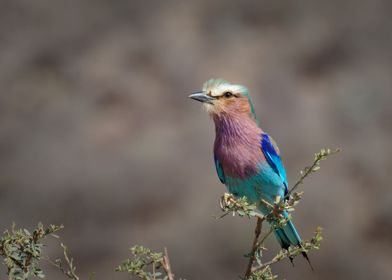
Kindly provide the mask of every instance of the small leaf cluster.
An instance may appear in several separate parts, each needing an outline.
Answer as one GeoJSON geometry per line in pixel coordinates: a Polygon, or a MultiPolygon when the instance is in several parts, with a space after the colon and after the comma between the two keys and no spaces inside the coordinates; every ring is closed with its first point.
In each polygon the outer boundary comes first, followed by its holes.
{"type": "Polygon", "coordinates": [[[4,258],[4,263],[7,268],[8,279],[19,280],[23,280],[27,279],[31,276],[35,276],[43,279],[45,276],[42,270],[38,265],[38,261],[42,258],[42,251],[43,245],[42,241],[46,236],[51,235],[55,236],[54,233],[62,229],[64,227],[62,226],[51,225],[45,229],[40,222],[32,233],[26,229],[15,229],[15,225],[12,226],[11,230],[6,230],[0,240],[0,255],[4,258]]]}
{"type": "Polygon", "coordinates": [[[121,272],[126,272],[130,274],[138,277],[144,280],[150,280],[154,279],[159,280],[167,280],[169,276],[165,275],[166,271],[163,269],[164,265],[164,258],[162,252],[155,252],[148,248],[138,245],[129,248],[134,258],[123,261],[121,265],[116,268],[116,271],[121,272]]]}
{"type": "Polygon", "coordinates": [[[243,280],[273,280],[278,278],[278,276],[273,274],[273,273],[270,266],[267,266],[262,269],[252,272],[252,274],[247,278],[243,280]]]}
{"type": "Polygon", "coordinates": [[[320,168],[320,163],[321,161],[326,159],[329,156],[336,153],[340,152],[340,149],[333,150],[329,149],[321,149],[320,152],[314,154],[314,164],[310,167],[305,167],[304,170],[301,171],[301,175],[310,172],[315,172],[319,170],[320,168]]]}
{"type": "Polygon", "coordinates": [[[250,218],[255,216],[259,214],[255,212],[256,208],[256,204],[249,203],[246,197],[235,198],[232,194],[227,193],[223,193],[225,194],[220,198],[220,206],[221,210],[225,213],[218,218],[222,218],[229,214],[233,216],[237,215],[241,217],[246,217],[250,218]]]}

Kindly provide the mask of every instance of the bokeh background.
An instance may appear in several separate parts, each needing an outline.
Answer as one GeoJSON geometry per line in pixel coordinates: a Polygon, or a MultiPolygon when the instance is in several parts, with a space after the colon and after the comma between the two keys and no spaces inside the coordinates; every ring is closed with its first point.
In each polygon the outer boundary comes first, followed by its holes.
{"type": "MultiPolygon", "coordinates": [[[[294,269],[287,261],[275,265],[275,271],[284,279],[392,279],[392,157],[391,148],[392,126],[392,2],[388,0],[221,1],[41,0],[0,0],[0,229],[9,228],[12,222],[31,229],[38,222],[64,224],[61,241],[67,244],[82,277],[86,279],[90,272],[96,272],[96,279],[127,279],[126,275],[115,273],[114,268],[129,255],[128,248],[134,244],[142,244],[160,250],[167,245],[175,274],[188,279],[234,279],[244,272],[246,260],[243,256],[249,249],[253,233],[254,221],[230,217],[217,221],[211,216],[220,213],[218,199],[225,189],[217,179],[212,158],[213,125],[199,104],[188,99],[188,94],[199,89],[207,78],[219,77],[245,85],[250,89],[261,124],[279,143],[291,184],[298,178],[300,169],[312,161],[313,153],[324,147],[342,147],[343,153],[322,163],[321,171],[306,181],[304,198],[294,214],[296,225],[304,238],[310,238],[318,225],[323,226],[325,239],[321,251],[309,254],[317,271],[312,273],[304,260],[298,258],[294,269]]],[[[272,237],[268,242],[270,258],[279,249],[272,237]]],[[[47,252],[53,259],[62,253],[50,245],[47,252]]],[[[63,279],[58,272],[48,268],[49,279],[63,279]]]]}

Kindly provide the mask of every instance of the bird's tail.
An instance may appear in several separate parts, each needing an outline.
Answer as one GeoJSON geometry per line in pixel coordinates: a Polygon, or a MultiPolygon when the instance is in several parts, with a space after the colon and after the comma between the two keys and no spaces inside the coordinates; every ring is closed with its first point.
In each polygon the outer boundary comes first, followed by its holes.
{"type": "MultiPolygon", "coordinates": [[[[298,233],[295,228],[293,223],[289,220],[285,226],[281,228],[278,228],[278,227],[274,230],[274,234],[280,245],[283,249],[287,249],[292,245],[296,246],[300,246],[300,243],[301,239],[298,233]]],[[[314,270],[309,258],[306,252],[302,252],[303,257],[307,260],[311,269],[314,270]]],[[[293,258],[290,258],[291,263],[294,265],[293,260],[293,258]]]]}

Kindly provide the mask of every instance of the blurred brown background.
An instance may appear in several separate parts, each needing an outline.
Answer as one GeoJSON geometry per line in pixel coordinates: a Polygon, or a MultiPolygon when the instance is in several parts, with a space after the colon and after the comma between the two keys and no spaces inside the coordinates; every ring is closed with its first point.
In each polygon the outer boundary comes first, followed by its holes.
{"type": "MultiPolygon", "coordinates": [[[[168,245],[175,274],[190,279],[234,279],[244,272],[246,259],[241,256],[249,250],[255,224],[245,219],[229,218],[217,221],[211,215],[219,214],[218,199],[225,189],[218,181],[212,159],[213,125],[199,104],[188,99],[188,94],[199,89],[207,78],[218,77],[249,86],[261,124],[279,142],[291,184],[298,178],[299,170],[312,160],[313,153],[324,147],[342,147],[344,152],[322,164],[321,172],[310,178],[303,187],[305,196],[294,215],[296,225],[304,238],[310,238],[317,225],[323,226],[325,239],[321,251],[310,253],[316,272],[312,273],[304,261],[298,257],[295,269],[287,261],[274,266],[281,279],[392,279],[392,194],[391,190],[392,80],[392,2],[388,0],[222,1],[160,1],[0,0],[0,230],[6,229],[14,221],[20,226],[31,228],[38,222],[65,224],[61,241],[67,244],[82,277],[86,278],[90,272],[97,272],[97,279],[128,279],[112,271],[128,254],[128,248],[135,243],[158,249],[168,245]]],[[[268,242],[270,258],[279,248],[272,237],[268,242]]],[[[58,272],[49,269],[49,279],[63,279],[58,272]]],[[[50,246],[49,254],[55,258],[61,251],[50,246]]]]}

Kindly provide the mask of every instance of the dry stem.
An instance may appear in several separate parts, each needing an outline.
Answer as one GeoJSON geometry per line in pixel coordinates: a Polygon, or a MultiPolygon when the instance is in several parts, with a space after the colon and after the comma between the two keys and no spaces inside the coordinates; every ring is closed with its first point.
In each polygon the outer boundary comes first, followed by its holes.
{"type": "Polygon", "coordinates": [[[171,268],[170,261],[167,249],[165,246],[164,251],[163,264],[163,268],[165,271],[167,275],[169,280],[174,280],[174,274],[172,272],[171,268]]]}
{"type": "Polygon", "coordinates": [[[262,227],[263,219],[262,219],[258,217],[256,226],[255,230],[255,234],[253,242],[248,264],[247,269],[245,275],[245,279],[249,277],[251,274],[253,265],[256,259],[255,255],[256,251],[260,244],[259,244],[258,240],[261,233],[262,227]]]}

